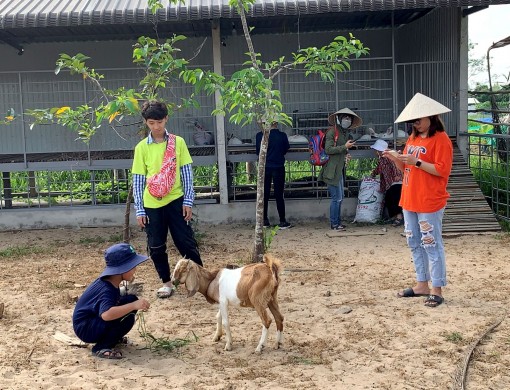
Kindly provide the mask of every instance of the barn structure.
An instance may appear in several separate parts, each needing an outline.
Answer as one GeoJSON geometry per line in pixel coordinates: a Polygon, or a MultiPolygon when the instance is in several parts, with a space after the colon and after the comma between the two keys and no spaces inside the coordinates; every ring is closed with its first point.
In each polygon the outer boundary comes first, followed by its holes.
{"type": "MultiPolygon", "coordinates": [[[[467,129],[468,20],[471,13],[510,2],[495,0],[405,0],[401,1],[335,0],[257,0],[248,11],[255,49],[267,62],[309,46],[323,46],[337,36],[352,34],[370,48],[370,55],[351,61],[351,70],[337,74],[333,83],[326,83],[313,76],[305,77],[304,72],[282,72],[277,80],[285,110],[293,119],[292,126],[284,128],[288,135],[309,135],[325,127],[328,114],[346,106],[354,110],[364,119],[364,126],[352,135],[361,142],[353,153],[359,173],[348,180],[344,214],[353,216],[356,205],[356,191],[361,175],[371,167],[363,162],[373,156],[368,146],[383,135],[397,147],[405,141],[406,128],[394,127],[393,120],[416,92],[424,93],[451,108],[452,112],[444,117],[449,134],[466,158],[469,138],[461,134],[467,129]]],[[[89,65],[105,75],[104,86],[136,88],[141,72],[131,61],[132,46],[140,35],[155,36],[154,23],[157,19],[157,36],[162,39],[178,33],[188,37],[180,47],[183,58],[192,59],[190,65],[213,70],[226,76],[241,68],[247,51],[239,17],[226,0],[190,1],[177,5],[167,4],[153,18],[145,0],[72,0],[64,1],[0,0],[0,113],[6,112],[12,107],[17,114],[32,109],[93,103],[96,92],[87,81],[70,74],[54,75],[55,62],[60,53],[82,53],[90,57],[89,65]]],[[[115,132],[106,126],[87,144],[76,141],[76,134],[65,128],[53,125],[30,127],[26,117],[0,126],[0,229],[37,228],[56,226],[118,225],[123,222],[125,192],[127,188],[133,148],[140,138],[139,124],[122,127],[115,132]],[[55,179],[63,184],[60,190],[54,190],[55,179]],[[23,184],[15,186],[21,174],[23,184]]],[[[215,104],[214,96],[203,95],[199,107],[178,112],[169,122],[170,130],[186,139],[193,155],[198,197],[196,209],[201,221],[254,220],[254,182],[250,169],[255,160],[254,145],[256,126],[242,128],[232,125],[227,118],[210,116],[215,104]],[[197,122],[214,136],[214,145],[198,145],[193,137],[197,122]]],[[[296,142],[288,155],[286,195],[290,219],[326,218],[329,204],[325,188],[318,183],[316,170],[307,163],[307,144],[296,142]]],[[[168,98],[186,97],[192,87],[178,83],[163,94],[168,98]]]]}

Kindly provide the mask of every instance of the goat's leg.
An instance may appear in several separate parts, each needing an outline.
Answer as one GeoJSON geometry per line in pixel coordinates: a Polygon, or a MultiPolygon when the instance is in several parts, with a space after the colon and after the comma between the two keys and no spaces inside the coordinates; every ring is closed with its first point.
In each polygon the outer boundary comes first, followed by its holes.
{"type": "Polygon", "coordinates": [[[213,341],[216,342],[220,341],[222,334],[223,334],[222,321],[221,311],[219,309],[218,312],[216,316],[217,321],[217,325],[215,334],[213,338],[213,341]]]}
{"type": "Polygon", "coordinates": [[[283,322],[284,318],[279,309],[278,300],[277,302],[276,296],[269,302],[268,306],[275,319],[277,329],[276,342],[276,349],[278,349],[282,346],[283,342],[283,322]]]}
{"type": "Polygon", "coordinates": [[[232,340],[229,321],[228,312],[228,302],[221,302],[220,300],[220,305],[219,311],[221,318],[223,327],[225,331],[226,340],[225,351],[231,351],[232,347],[232,340]]]}
{"type": "Polygon", "coordinates": [[[260,353],[265,346],[267,339],[268,333],[268,329],[272,321],[269,316],[265,307],[263,307],[257,306],[259,307],[255,307],[255,308],[261,319],[263,324],[261,337],[258,345],[255,351],[255,352],[260,353]]]}

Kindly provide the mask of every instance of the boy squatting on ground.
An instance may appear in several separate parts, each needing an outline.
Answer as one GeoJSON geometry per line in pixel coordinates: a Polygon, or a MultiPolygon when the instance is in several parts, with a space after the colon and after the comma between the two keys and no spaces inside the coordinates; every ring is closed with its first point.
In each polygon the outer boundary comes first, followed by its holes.
{"type": "Polygon", "coordinates": [[[140,299],[135,295],[128,294],[121,297],[119,286],[123,280],[132,281],[138,265],[148,259],[148,257],[137,254],[131,245],[123,243],[110,246],[105,252],[106,267],[102,274],[93,282],[89,285],[77,302],[73,315],[73,327],[76,334],[83,342],[96,344],[92,347],[92,354],[100,358],[113,359],[122,359],[122,353],[114,348],[117,344],[127,342],[125,335],[133,328],[135,321],[135,315],[138,310],[147,310],[151,306],[146,299],[140,299]]]}

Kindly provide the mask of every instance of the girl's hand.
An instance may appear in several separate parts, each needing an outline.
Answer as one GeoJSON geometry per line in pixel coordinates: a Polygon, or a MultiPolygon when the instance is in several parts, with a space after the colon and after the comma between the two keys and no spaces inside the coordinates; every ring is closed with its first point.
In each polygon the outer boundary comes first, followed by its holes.
{"type": "Polygon", "coordinates": [[[399,157],[400,162],[401,161],[407,165],[412,165],[414,166],[418,160],[414,155],[410,154],[404,154],[399,157]]]}
{"type": "Polygon", "coordinates": [[[395,150],[386,149],[381,153],[382,155],[382,157],[388,158],[391,160],[399,160],[401,155],[400,153],[395,150]]]}
{"type": "Polygon", "coordinates": [[[345,147],[348,149],[352,148],[354,146],[355,142],[356,141],[350,140],[349,140],[345,143],[345,147]]]}

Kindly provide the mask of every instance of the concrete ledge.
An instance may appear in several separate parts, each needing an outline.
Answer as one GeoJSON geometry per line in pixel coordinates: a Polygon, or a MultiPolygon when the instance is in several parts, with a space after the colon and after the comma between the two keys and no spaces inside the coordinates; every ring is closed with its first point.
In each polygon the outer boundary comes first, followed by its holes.
{"type": "MultiPolygon", "coordinates": [[[[55,228],[66,228],[112,226],[122,226],[124,222],[125,206],[120,205],[106,206],[84,206],[62,207],[17,209],[12,210],[2,209],[0,213],[0,230],[44,229],[55,228]]],[[[217,224],[237,222],[255,223],[255,201],[230,203],[226,205],[216,204],[200,204],[193,207],[196,218],[201,223],[217,224]]],[[[329,209],[330,199],[311,199],[301,200],[287,199],[285,203],[287,219],[291,222],[303,221],[312,219],[323,220],[326,224],[329,219],[329,209]]],[[[353,218],[355,214],[357,199],[353,198],[346,198],[342,204],[342,218],[353,218]]],[[[271,222],[275,224],[279,222],[275,202],[270,200],[268,215],[271,222]]],[[[132,207],[130,217],[130,225],[136,225],[134,209],[132,207]]]]}

